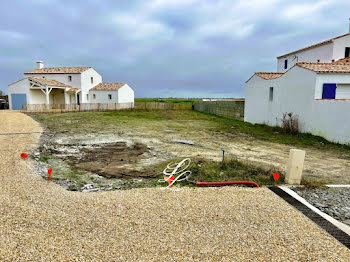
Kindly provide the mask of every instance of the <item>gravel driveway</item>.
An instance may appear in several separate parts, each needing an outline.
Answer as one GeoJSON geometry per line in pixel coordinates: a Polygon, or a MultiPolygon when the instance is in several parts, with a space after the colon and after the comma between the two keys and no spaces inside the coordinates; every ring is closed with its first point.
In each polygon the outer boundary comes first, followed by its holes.
{"type": "MultiPolygon", "coordinates": [[[[22,151],[28,151],[38,144],[39,134],[0,135],[0,261],[19,261],[150,261],[181,261],[185,260],[238,261],[349,261],[350,251],[332,237],[267,189],[237,188],[176,188],[172,190],[158,189],[141,189],[96,193],[85,193],[67,191],[54,183],[46,181],[34,173],[31,160],[22,160],[19,156],[22,151]]],[[[41,132],[40,125],[20,112],[3,111],[0,115],[1,122],[0,133],[21,132],[41,132]]]]}

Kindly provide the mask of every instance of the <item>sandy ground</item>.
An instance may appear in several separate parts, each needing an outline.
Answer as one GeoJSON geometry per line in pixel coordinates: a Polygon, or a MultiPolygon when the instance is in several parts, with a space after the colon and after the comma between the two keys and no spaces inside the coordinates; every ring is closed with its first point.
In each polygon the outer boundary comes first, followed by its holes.
{"type": "MultiPolygon", "coordinates": [[[[0,135],[0,261],[171,261],[329,261],[349,261],[350,251],[304,216],[267,189],[229,188],[209,188],[205,189],[177,188],[172,190],[158,189],[141,189],[87,194],[67,191],[54,183],[45,181],[33,172],[31,161],[20,159],[19,154],[37,146],[39,134],[0,135]]],[[[18,112],[0,111],[1,126],[0,133],[41,131],[40,125],[28,117],[18,112]]]]}

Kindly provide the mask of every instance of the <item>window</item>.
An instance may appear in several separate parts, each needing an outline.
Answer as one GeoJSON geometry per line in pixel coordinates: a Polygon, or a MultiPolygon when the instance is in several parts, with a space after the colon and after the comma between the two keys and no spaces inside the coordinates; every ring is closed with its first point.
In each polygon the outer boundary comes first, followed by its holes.
{"type": "Polygon", "coordinates": [[[87,93],[86,96],[87,100],[89,100],[89,95],[87,93]]]}
{"type": "Polygon", "coordinates": [[[93,77],[91,77],[91,83],[93,83],[93,77]]]}
{"type": "Polygon", "coordinates": [[[68,76],[68,81],[72,81],[72,76],[68,76]]]}
{"type": "Polygon", "coordinates": [[[334,83],[325,83],[324,82],[323,87],[322,99],[335,99],[336,95],[336,91],[337,85],[334,83]]]}
{"type": "Polygon", "coordinates": [[[93,99],[96,99],[96,94],[93,94],[93,99]]]}
{"type": "Polygon", "coordinates": [[[285,59],[284,62],[284,69],[287,69],[288,65],[288,59],[285,59]]]}
{"type": "Polygon", "coordinates": [[[111,100],[112,98],[112,94],[108,94],[108,99],[111,100]]]}
{"type": "Polygon", "coordinates": [[[350,47],[346,47],[345,50],[345,58],[350,57],[350,47]]]}
{"type": "Polygon", "coordinates": [[[270,87],[269,92],[269,101],[273,101],[273,87],[270,87]]]}

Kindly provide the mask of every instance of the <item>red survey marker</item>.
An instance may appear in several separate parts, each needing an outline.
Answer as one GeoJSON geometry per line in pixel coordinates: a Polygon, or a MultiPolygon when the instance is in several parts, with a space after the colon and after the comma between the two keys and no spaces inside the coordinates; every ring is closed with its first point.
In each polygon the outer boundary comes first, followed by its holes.
{"type": "Polygon", "coordinates": [[[279,178],[281,176],[277,173],[273,173],[273,177],[275,181],[276,183],[279,178]]]}
{"type": "Polygon", "coordinates": [[[49,181],[52,173],[52,168],[49,168],[48,171],[48,179],[49,181]]]}
{"type": "Polygon", "coordinates": [[[21,157],[23,158],[27,158],[28,156],[29,155],[25,153],[21,153],[21,157]]]}

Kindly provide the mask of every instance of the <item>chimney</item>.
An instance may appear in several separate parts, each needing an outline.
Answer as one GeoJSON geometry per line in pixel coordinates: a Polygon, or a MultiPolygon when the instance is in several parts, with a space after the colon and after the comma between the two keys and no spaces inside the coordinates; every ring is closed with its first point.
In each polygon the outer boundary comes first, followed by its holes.
{"type": "Polygon", "coordinates": [[[42,61],[38,61],[36,62],[37,64],[37,69],[42,69],[44,66],[44,62],[42,61]]]}

